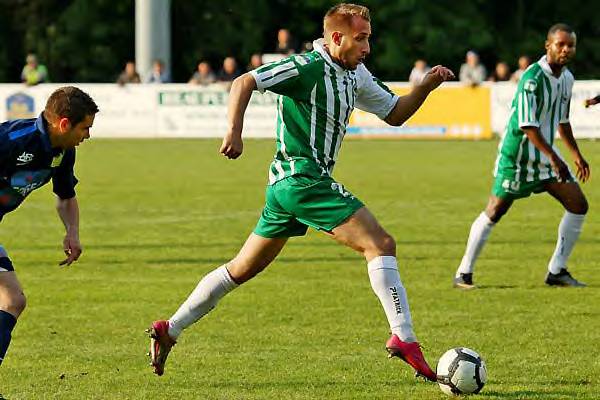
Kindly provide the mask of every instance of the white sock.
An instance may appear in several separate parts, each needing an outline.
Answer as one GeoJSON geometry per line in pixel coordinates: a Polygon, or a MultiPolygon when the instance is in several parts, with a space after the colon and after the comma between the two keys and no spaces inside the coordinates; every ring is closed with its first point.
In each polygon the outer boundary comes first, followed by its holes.
{"type": "Polygon", "coordinates": [[[456,272],[456,278],[462,273],[473,273],[474,266],[477,259],[488,238],[495,223],[491,221],[484,211],[478,216],[472,224],[464,256],[456,272]]]}
{"type": "Polygon", "coordinates": [[[389,323],[391,331],[395,334],[403,341],[408,342],[412,342],[416,341],[416,337],[413,331],[412,322],[405,289],[401,283],[397,265],[396,257],[392,256],[377,256],[368,263],[368,271],[371,285],[374,291],[381,303],[389,323]]]}
{"type": "Polygon", "coordinates": [[[581,214],[574,214],[566,211],[559,225],[558,232],[558,238],[556,247],[553,255],[548,265],[548,269],[551,273],[556,274],[560,272],[561,268],[567,268],[567,261],[581,232],[585,216],[581,214]]]}
{"type": "Polygon", "coordinates": [[[225,264],[204,276],[197,286],[184,303],[179,308],[175,314],[169,320],[169,336],[176,340],[182,331],[197,321],[213,309],[221,298],[238,286],[232,279],[225,264]]]}

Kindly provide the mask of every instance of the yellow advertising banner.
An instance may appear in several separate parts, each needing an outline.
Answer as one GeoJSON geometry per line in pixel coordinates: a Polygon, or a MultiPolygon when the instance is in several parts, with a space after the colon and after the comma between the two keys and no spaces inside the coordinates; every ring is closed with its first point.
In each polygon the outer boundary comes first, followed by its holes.
{"type": "MultiPolygon", "coordinates": [[[[471,87],[456,83],[445,83],[430,94],[419,110],[407,121],[400,127],[391,127],[374,115],[361,110],[355,109],[351,117],[347,132],[347,136],[426,138],[488,139],[492,137],[491,120],[491,97],[490,88],[486,86],[471,87]]],[[[408,84],[389,84],[390,89],[401,96],[410,92],[411,88],[408,84]]]]}

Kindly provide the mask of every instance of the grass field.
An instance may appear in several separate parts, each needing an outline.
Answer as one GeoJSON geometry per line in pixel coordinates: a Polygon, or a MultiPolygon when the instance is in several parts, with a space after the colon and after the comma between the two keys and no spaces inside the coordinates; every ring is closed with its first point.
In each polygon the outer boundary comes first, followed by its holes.
{"type": "MultiPolygon", "coordinates": [[[[6,217],[0,226],[0,242],[9,250],[28,298],[28,307],[15,330],[12,345],[0,373],[0,393],[9,399],[445,399],[436,385],[414,380],[411,369],[399,360],[387,360],[383,344],[388,337],[387,321],[369,284],[365,262],[360,256],[312,230],[306,237],[292,239],[274,264],[255,279],[223,299],[218,308],[183,334],[168,361],[165,377],[153,376],[146,357],[148,340],[143,331],[153,319],[169,317],[204,274],[231,258],[252,230],[262,207],[267,170],[275,145],[272,141],[246,141],[243,158],[231,162],[217,155],[217,140],[97,140],[84,144],[78,154],[79,197],[81,210],[81,238],[85,251],[79,263],[61,270],[63,229],[54,210],[54,201],[49,186],[34,193],[18,211],[6,217]]],[[[346,141],[334,176],[366,203],[397,241],[401,276],[408,291],[416,332],[432,365],[450,347],[467,346],[480,352],[488,364],[489,382],[476,399],[600,399],[600,263],[597,252],[600,244],[600,180],[594,179],[583,187],[591,206],[584,231],[571,259],[573,275],[590,285],[585,290],[546,288],[543,280],[563,210],[547,194],[519,201],[493,233],[475,272],[480,289],[464,293],[451,288],[451,279],[462,254],[470,224],[483,208],[490,186],[496,142],[409,142],[346,141]]],[[[580,144],[594,171],[600,163],[600,143],[584,142],[580,144]]]]}

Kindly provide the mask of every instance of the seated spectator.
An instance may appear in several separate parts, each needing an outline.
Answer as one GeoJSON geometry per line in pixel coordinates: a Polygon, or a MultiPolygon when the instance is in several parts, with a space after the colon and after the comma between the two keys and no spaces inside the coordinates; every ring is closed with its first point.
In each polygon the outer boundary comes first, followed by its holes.
{"type": "Polygon", "coordinates": [[[424,76],[429,72],[431,68],[427,64],[425,60],[421,59],[417,59],[414,64],[414,66],[410,73],[409,77],[409,81],[411,85],[416,86],[414,85],[420,84],[424,76]]]}
{"type": "Polygon", "coordinates": [[[531,63],[531,61],[529,57],[525,55],[523,55],[519,57],[518,62],[518,67],[519,67],[511,76],[511,81],[515,82],[519,82],[520,78],[525,71],[529,66],[531,63]]]}
{"type": "Polygon", "coordinates": [[[38,63],[36,55],[31,53],[26,56],[26,63],[22,70],[21,75],[21,81],[27,85],[32,86],[40,83],[44,83],[49,82],[49,78],[47,68],[43,65],[38,63]]]}
{"type": "Polygon", "coordinates": [[[509,81],[511,77],[509,65],[505,62],[501,61],[497,63],[494,71],[490,76],[488,80],[494,82],[509,81]]]}
{"type": "Polygon", "coordinates": [[[217,80],[221,82],[230,82],[237,78],[240,75],[235,58],[230,56],[225,58],[223,62],[223,66],[221,70],[217,73],[217,80]]]}
{"type": "Polygon", "coordinates": [[[144,82],[147,83],[170,83],[170,77],[165,69],[164,64],[161,60],[158,59],[153,62],[152,70],[146,78],[144,82]]]}
{"type": "Polygon", "coordinates": [[[263,65],[263,61],[262,56],[261,54],[256,53],[251,55],[250,61],[247,68],[247,71],[251,71],[263,65]]]}
{"type": "Polygon", "coordinates": [[[117,82],[120,86],[124,86],[125,84],[132,83],[141,83],[141,79],[139,74],[136,70],[135,63],[132,61],[128,61],[125,66],[125,68],[120,74],[117,80],[117,82]]]}
{"type": "Polygon", "coordinates": [[[459,80],[464,83],[473,87],[478,85],[485,81],[487,74],[485,67],[480,63],[478,54],[474,51],[468,51],[466,55],[466,62],[461,65],[459,76],[459,80]]]}
{"type": "Polygon", "coordinates": [[[209,63],[205,61],[201,61],[197,67],[197,71],[193,74],[188,83],[192,84],[201,85],[208,85],[216,82],[216,77],[212,70],[212,69],[209,63]]]}
{"type": "Polygon", "coordinates": [[[293,43],[290,31],[282,28],[278,31],[277,38],[277,43],[274,52],[280,54],[286,55],[290,55],[295,53],[295,47],[293,43]]]}

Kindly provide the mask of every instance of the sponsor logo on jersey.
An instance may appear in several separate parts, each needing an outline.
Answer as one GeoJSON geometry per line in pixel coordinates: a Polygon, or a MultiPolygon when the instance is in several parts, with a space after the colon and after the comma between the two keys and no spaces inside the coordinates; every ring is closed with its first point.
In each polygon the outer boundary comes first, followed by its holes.
{"type": "Polygon", "coordinates": [[[537,88],[537,83],[535,80],[531,79],[524,82],[523,89],[526,91],[530,92],[534,92],[537,88]]]}
{"type": "Polygon", "coordinates": [[[17,161],[16,165],[19,166],[25,165],[29,163],[33,160],[35,154],[24,152],[19,156],[17,157],[17,161]]]}

